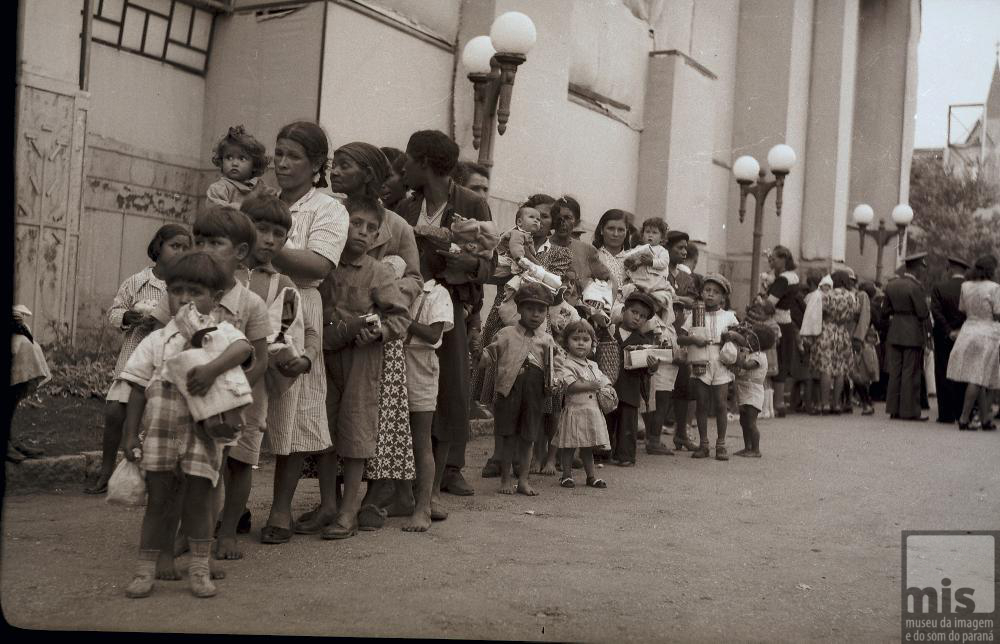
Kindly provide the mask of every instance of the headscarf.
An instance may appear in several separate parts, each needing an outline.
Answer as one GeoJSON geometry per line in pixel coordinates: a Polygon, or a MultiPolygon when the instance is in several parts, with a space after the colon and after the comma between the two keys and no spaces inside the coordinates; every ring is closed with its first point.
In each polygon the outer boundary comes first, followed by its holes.
{"type": "Polygon", "coordinates": [[[388,177],[392,175],[392,167],[384,153],[376,146],[363,142],[353,142],[344,145],[337,149],[334,154],[340,153],[350,158],[361,167],[371,173],[372,179],[365,184],[366,192],[371,196],[375,197],[379,196],[382,186],[388,177]]]}

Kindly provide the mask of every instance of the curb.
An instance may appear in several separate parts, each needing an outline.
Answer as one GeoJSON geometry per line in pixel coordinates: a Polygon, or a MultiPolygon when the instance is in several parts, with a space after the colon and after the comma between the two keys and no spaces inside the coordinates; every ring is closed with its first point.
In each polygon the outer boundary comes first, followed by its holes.
{"type": "MultiPolygon", "coordinates": [[[[35,492],[51,491],[67,488],[81,488],[88,482],[96,479],[100,471],[102,455],[100,451],[89,451],[78,454],[34,459],[27,459],[19,464],[6,462],[6,493],[11,494],[25,494],[35,492]]],[[[493,434],[493,420],[470,420],[470,438],[476,438],[493,434]]],[[[266,458],[270,455],[262,454],[262,458],[266,458]]]]}

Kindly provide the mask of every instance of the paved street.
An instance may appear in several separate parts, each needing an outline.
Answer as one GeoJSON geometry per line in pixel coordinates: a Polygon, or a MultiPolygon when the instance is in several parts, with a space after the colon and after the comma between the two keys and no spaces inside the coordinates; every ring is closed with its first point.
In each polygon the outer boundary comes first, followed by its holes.
{"type": "MultiPolygon", "coordinates": [[[[602,468],[609,490],[560,489],[555,478],[539,479],[539,498],[499,496],[496,481],[477,478],[492,439],[480,437],[470,447],[475,497],[444,497],[453,516],[424,535],[402,533],[400,519],[392,519],[384,530],[336,543],[302,536],[281,547],[245,541],[246,559],[222,564],[228,575],[214,599],[198,600],[189,595],[186,582],[160,582],[152,598],[132,601],[122,595],[133,568],[141,509],[122,509],[73,491],[6,498],[3,526],[2,599],[5,617],[13,625],[29,628],[559,640],[740,640],[895,639],[899,637],[901,529],[996,529],[1000,524],[1000,433],[965,433],[933,423],[891,422],[879,416],[793,417],[761,422],[763,459],[693,460],[689,456],[641,457],[637,469],[602,468]]],[[[269,467],[260,469],[251,503],[256,533],[270,499],[269,467]]],[[[317,499],[316,481],[306,481],[296,507],[305,510],[317,499]]],[[[730,451],[743,447],[738,424],[730,424],[730,451]]]]}

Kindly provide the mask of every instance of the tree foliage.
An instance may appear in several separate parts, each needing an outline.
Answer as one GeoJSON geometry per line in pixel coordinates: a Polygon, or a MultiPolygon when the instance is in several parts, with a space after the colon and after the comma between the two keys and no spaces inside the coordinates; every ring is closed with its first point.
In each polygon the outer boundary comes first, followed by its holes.
{"type": "Polygon", "coordinates": [[[959,256],[970,263],[985,253],[1000,257],[1000,178],[994,168],[977,168],[964,172],[951,172],[936,158],[914,158],[912,165],[909,202],[915,213],[913,223],[908,234],[908,252],[927,251],[930,276],[932,280],[947,270],[947,255],[959,256]]]}

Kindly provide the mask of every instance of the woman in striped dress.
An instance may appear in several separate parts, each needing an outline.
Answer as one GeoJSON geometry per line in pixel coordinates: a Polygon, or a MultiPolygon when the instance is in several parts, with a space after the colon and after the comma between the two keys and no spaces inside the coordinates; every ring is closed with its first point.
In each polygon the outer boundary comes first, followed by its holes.
{"type": "Polygon", "coordinates": [[[121,381],[118,377],[136,347],[152,331],[155,321],[149,314],[166,294],[166,283],[161,279],[162,269],[170,259],[190,248],[192,243],[191,233],[186,227],[178,224],[165,224],[157,231],[147,248],[147,255],[156,265],[147,267],[125,280],[120,287],[108,314],[110,325],[125,332],[114,373],[114,378],[106,398],[105,426],[102,443],[102,464],[100,476],[95,484],[83,490],[89,494],[104,494],[107,490],[107,485],[115,467],[119,448],[121,443],[126,404],[129,398],[130,388],[127,382],[121,381]]]}
{"type": "MultiPolygon", "coordinates": [[[[303,314],[317,329],[322,329],[322,304],[317,287],[338,263],[347,238],[349,218],[342,204],[332,197],[317,190],[328,185],[325,178],[329,153],[327,136],[318,124],[300,121],[284,126],[278,134],[274,152],[274,164],[281,200],[288,204],[292,218],[292,228],[284,248],[273,260],[274,266],[293,280],[300,291],[303,314]]],[[[268,414],[294,415],[295,423],[281,423],[288,431],[267,431],[266,436],[268,447],[276,457],[273,502],[265,529],[269,535],[280,533],[280,542],[286,541],[292,527],[291,504],[306,454],[320,452],[320,462],[328,461],[319,485],[330,489],[328,507],[321,507],[320,518],[332,520],[335,515],[336,462],[326,415],[326,377],[322,365],[313,365],[310,371],[297,379],[292,395],[282,396],[268,414]]]]}

